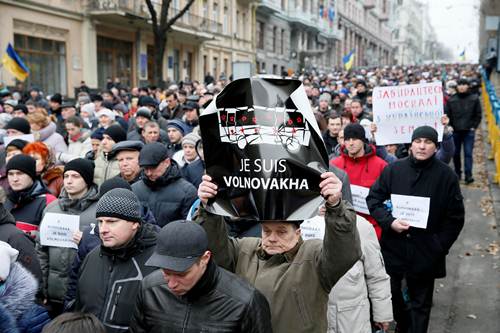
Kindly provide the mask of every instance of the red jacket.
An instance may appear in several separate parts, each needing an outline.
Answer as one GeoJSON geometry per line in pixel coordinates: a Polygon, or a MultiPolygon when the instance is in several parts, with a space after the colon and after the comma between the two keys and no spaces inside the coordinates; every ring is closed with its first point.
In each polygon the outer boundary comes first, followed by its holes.
{"type": "MultiPolygon", "coordinates": [[[[335,166],[345,171],[349,177],[349,178],[351,184],[370,188],[380,175],[387,164],[385,161],[376,155],[376,149],[374,145],[369,145],[365,144],[365,155],[358,158],[352,158],[348,155],[344,146],[341,147],[341,156],[331,160],[330,164],[335,166]]],[[[365,218],[374,226],[378,239],[380,239],[382,230],[373,217],[369,215],[361,213],[356,213],[365,218]]]]}

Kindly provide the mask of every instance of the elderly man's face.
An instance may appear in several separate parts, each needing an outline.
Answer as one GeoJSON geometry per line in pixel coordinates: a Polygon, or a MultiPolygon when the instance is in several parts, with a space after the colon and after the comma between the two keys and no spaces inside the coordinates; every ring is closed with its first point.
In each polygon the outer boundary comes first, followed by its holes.
{"type": "Polygon", "coordinates": [[[296,246],[299,240],[301,233],[300,229],[295,227],[292,223],[274,222],[263,222],[262,225],[262,246],[265,252],[270,255],[281,254],[289,251],[296,246]]]}

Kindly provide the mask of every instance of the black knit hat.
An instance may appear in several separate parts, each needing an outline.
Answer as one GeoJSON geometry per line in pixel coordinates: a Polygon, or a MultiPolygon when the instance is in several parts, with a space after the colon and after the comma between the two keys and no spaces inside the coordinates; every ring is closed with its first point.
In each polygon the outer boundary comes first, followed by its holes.
{"type": "Polygon", "coordinates": [[[28,114],[28,110],[26,106],[27,105],[21,104],[19,104],[14,107],[14,112],[16,111],[20,111],[24,113],[26,115],[28,114]]]}
{"type": "Polygon", "coordinates": [[[113,189],[118,188],[123,188],[132,191],[132,187],[131,186],[127,181],[120,177],[116,176],[107,180],[102,183],[99,189],[99,197],[101,197],[108,192],[113,189]]]}
{"type": "Polygon", "coordinates": [[[344,132],[344,140],[346,141],[352,138],[354,139],[358,139],[364,141],[366,141],[365,131],[363,127],[359,124],[355,123],[354,124],[350,124],[345,127],[344,132]]]}
{"type": "Polygon", "coordinates": [[[20,139],[14,139],[7,144],[6,149],[11,146],[12,146],[18,149],[19,150],[23,150],[24,148],[28,143],[27,141],[20,139]]]}
{"type": "Polygon", "coordinates": [[[136,195],[130,190],[122,188],[114,188],[102,196],[99,200],[96,207],[96,218],[103,217],[113,217],[134,222],[141,222],[140,209],[140,202],[136,195]]]}
{"type": "Polygon", "coordinates": [[[89,187],[93,185],[94,171],[94,164],[90,161],[86,159],[81,158],[77,158],[72,160],[66,164],[64,169],[64,173],[71,170],[79,173],[89,187]]]}
{"type": "Polygon", "coordinates": [[[420,138],[425,138],[431,140],[437,147],[438,143],[438,135],[437,131],[433,128],[429,126],[421,126],[414,130],[414,131],[411,138],[412,142],[417,139],[420,138]]]}
{"type": "Polygon", "coordinates": [[[116,124],[116,125],[109,126],[103,133],[111,137],[112,140],[116,143],[123,141],[125,141],[127,137],[127,133],[125,131],[121,126],[116,124]]]}
{"type": "Polygon", "coordinates": [[[51,102],[55,102],[61,104],[62,102],[62,95],[58,93],[55,93],[55,94],[51,96],[50,100],[51,102]]]}
{"type": "Polygon", "coordinates": [[[13,170],[17,170],[22,172],[30,176],[34,181],[36,178],[36,161],[31,157],[27,155],[20,154],[12,157],[9,161],[6,166],[6,171],[13,170]]]}
{"type": "Polygon", "coordinates": [[[6,124],[5,129],[14,129],[19,131],[25,134],[30,134],[31,130],[30,124],[29,123],[27,119],[18,117],[14,117],[6,124]]]}

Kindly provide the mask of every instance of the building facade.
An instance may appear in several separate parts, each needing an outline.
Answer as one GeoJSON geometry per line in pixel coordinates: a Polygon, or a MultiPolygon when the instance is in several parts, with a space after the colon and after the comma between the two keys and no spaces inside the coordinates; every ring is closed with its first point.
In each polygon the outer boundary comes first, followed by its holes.
{"type": "Polygon", "coordinates": [[[399,65],[414,65],[422,63],[423,59],[423,46],[424,40],[423,36],[424,18],[424,6],[416,0],[395,0],[393,4],[394,15],[392,16],[394,20],[392,23],[393,29],[393,42],[395,49],[395,63],[399,65]]]}
{"type": "MultiPolygon", "coordinates": [[[[480,10],[479,39],[480,63],[484,63],[492,48],[497,52],[497,56],[500,55],[499,51],[500,45],[500,6],[498,5],[498,1],[492,0],[481,0],[480,5],[480,10]]],[[[497,71],[500,71],[500,61],[498,61],[497,71]]]]}
{"type": "Polygon", "coordinates": [[[393,51],[391,30],[387,22],[392,14],[389,0],[366,0],[362,1],[352,0],[338,0],[337,5],[339,15],[338,28],[342,33],[342,40],[336,44],[336,57],[338,66],[342,68],[342,57],[354,51],[354,66],[364,66],[389,65],[393,63],[392,55],[393,51]]]}
{"type": "MultiPolygon", "coordinates": [[[[123,86],[129,87],[152,83],[154,54],[155,50],[149,12],[144,0],[92,0],[74,1],[56,0],[18,1],[0,0],[0,19],[3,23],[0,33],[0,46],[3,50],[10,42],[31,70],[25,86],[37,86],[48,94],[58,92],[68,96],[74,96],[74,90],[83,80],[89,87],[103,89],[108,78],[119,78],[123,86]]],[[[208,73],[216,77],[232,75],[232,62],[255,62],[255,56],[252,38],[252,3],[246,0],[196,0],[189,10],[170,29],[164,60],[163,77],[167,82],[189,79],[203,80],[204,75],[208,73]]],[[[172,0],[169,17],[175,16],[184,5],[184,0],[172,0]]],[[[14,77],[1,68],[1,80],[7,85],[15,85],[14,77]]]]}

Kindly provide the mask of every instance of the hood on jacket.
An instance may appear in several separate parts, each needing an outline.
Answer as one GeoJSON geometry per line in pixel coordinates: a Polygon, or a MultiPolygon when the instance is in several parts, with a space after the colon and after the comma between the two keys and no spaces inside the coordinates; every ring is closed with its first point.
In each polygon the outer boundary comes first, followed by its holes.
{"type": "Polygon", "coordinates": [[[347,159],[360,161],[366,159],[370,158],[372,156],[376,155],[376,149],[374,145],[365,143],[364,146],[364,150],[365,152],[363,156],[355,158],[350,157],[346,148],[344,144],[343,146],[342,144],[340,152],[343,157],[347,159]]]}
{"type": "Polygon", "coordinates": [[[121,248],[112,249],[104,246],[102,244],[100,249],[102,254],[112,257],[116,257],[122,260],[126,260],[139,254],[146,249],[156,245],[157,235],[158,232],[156,227],[154,225],[142,222],[139,229],[132,240],[121,248]]]}
{"type": "Polygon", "coordinates": [[[62,211],[78,214],[82,212],[99,200],[99,194],[97,185],[94,184],[89,188],[87,192],[82,198],[76,199],[70,199],[65,189],[63,188],[58,199],[58,204],[62,211]]]}
{"type": "Polygon", "coordinates": [[[164,174],[155,181],[151,181],[145,174],[144,171],[145,170],[141,171],[141,175],[142,179],[146,186],[152,189],[161,188],[159,187],[164,187],[180,178],[181,178],[181,173],[179,169],[178,165],[171,157],[171,164],[164,174]]]}
{"type": "Polygon", "coordinates": [[[35,296],[38,289],[38,284],[36,278],[26,269],[19,263],[15,262],[11,265],[11,269],[8,278],[6,279],[4,288],[0,292],[0,303],[13,317],[17,319],[34,304],[35,296]]]}
{"type": "Polygon", "coordinates": [[[54,122],[50,122],[49,125],[37,132],[34,132],[39,134],[39,141],[44,141],[56,132],[57,126],[54,122]]]}

